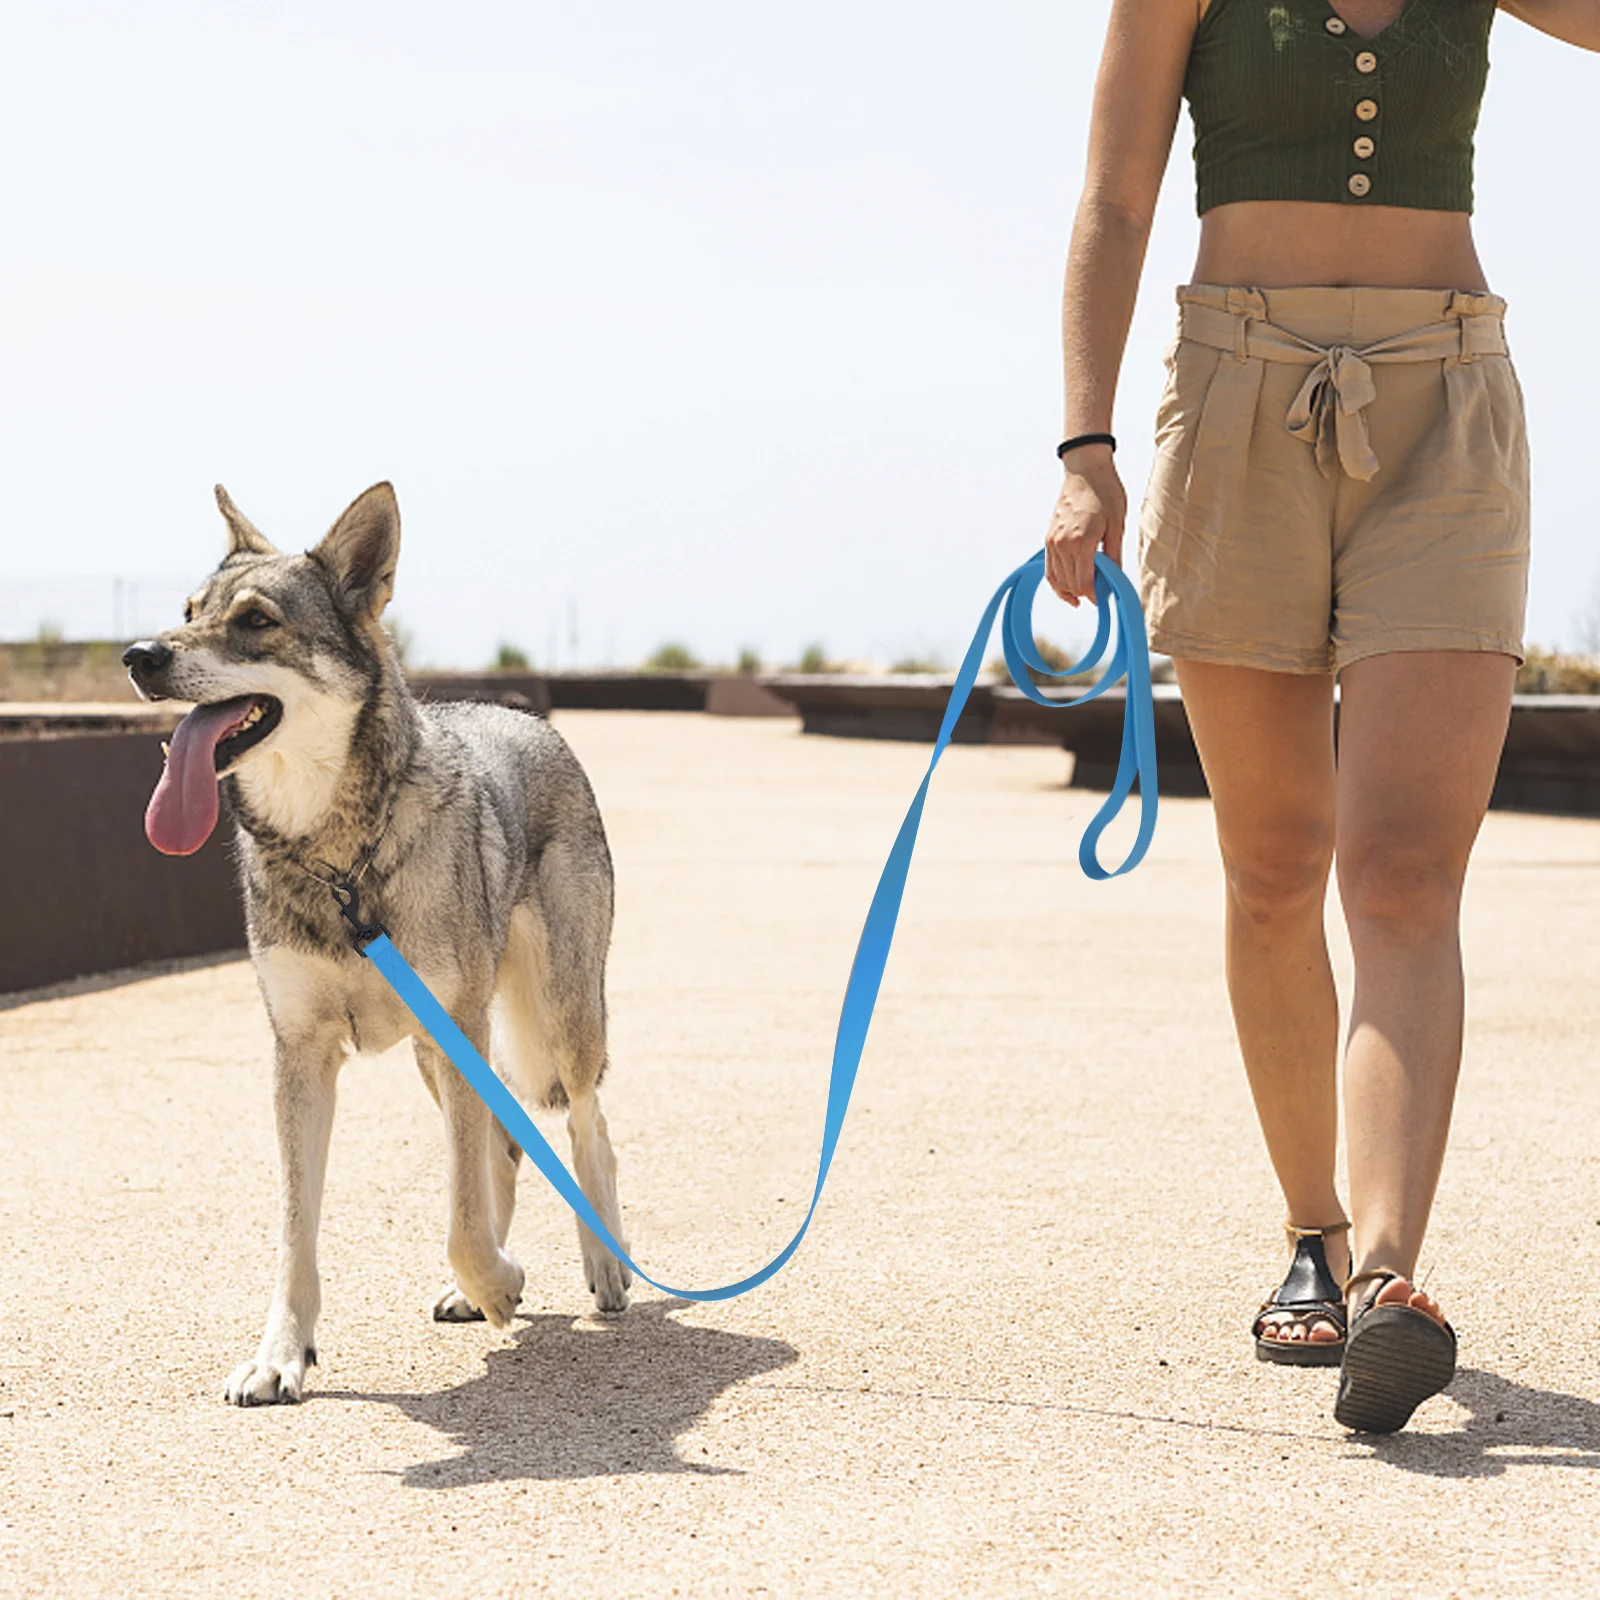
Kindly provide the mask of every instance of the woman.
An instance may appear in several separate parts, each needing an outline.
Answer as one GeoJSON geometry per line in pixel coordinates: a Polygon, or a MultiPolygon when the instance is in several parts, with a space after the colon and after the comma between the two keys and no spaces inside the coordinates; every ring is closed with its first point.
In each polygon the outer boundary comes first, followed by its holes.
{"type": "MultiPolygon", "coordinates": [[[[1064,299],[1065,479],[1046,540],[1049,583],[1070,605],[1092,596],[1095,549],[1120,561],[1126,498],[1113,461],[1112,402],[1148,234],[1183,97],[1194,114],[1200,241],[1158,420],[1157,455],[1140,522],[1139,581],[1153,648],[1171,655],[1212,795],[1226,882],[1226,972],[1238,1037],[1268,1151],[1286,1202],[1291,1270],[1255,1321],[1256,1353],[1268,1361],[1343,1365],[1335,1416],[1349,1428],[1393,1432],[1454,1374],[1455,1336],[1438,1304],[1412,1281],[1443,1159],[1463,1037],[1458,908],[1467,861],[1493,785],[1522,647],[1528,549],[1528,489],[1521,395],[1471,235],[1472,147],[1495,0],[1115,0],[1095,96],[1085,185],[1072,236],[1064,299]],[[1334,862],[1357,969],[1344,1076],[1350,1217],[1335,1189],[1337,1001],[1322,925],[1327,876],[1334,862]],[[1333,733],[1334,678],[1341,680],[1337,766],[1333,733]]],[[[1502,8],[1556,38],[1600,51],[1600,0],[1509,0],[1502,8]]]]}

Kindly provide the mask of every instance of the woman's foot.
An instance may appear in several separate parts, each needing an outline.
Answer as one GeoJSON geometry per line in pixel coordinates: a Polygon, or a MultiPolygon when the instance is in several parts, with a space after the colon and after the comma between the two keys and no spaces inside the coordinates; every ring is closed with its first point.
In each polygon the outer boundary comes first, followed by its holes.
{"type": "MultiPolygon", "coordinates": [[[[1374,1297],[1368,1287],[1367,1292],[1373,1305],[1407,1305],[1429,1317],[1442,1327],[1449,1327],[1438,1304],[1424,1291],[1415,1287],[1407,1278],[1396,1276],[1385,1282],[1374,1297]]],[[[1355,1315],[1360,1294],[1350,1295],[1348,1307],[1351,1316],[1355,1315]]]]}
{"type": "Polygon", "coordinates": [[[1262,1306],[1254,1327],[1258,1359],[1293,1365],[1333,1365],[1340,1360],[1345,1334],[1341,1287],[1349,1271],[1348,1222],[1317,1229],[1287,1228],[1295,1254],[1285,1281],[1262,1306]]]}
{"type": "Polygon", "coordinates": [[[1404,1277],[1382,1268],[1359,1272],[1348,1281],[1349,1327],[1334,1414],[1336,1420],[1354,1431],[1391,1434],[1404,1426],[1418,1405],[1447,1386],[1456,1371],[1456,1335],[1434,1300],[1404,1277]]]}

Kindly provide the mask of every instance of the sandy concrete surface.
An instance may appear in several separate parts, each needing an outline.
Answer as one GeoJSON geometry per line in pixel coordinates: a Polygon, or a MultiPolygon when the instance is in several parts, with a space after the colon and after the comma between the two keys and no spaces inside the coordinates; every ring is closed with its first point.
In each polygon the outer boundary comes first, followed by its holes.
{"type": "MultiPolygon", "coordinates": [[[[1257,1365],[1246,1330],[1283,1265],[1279,1208],[1237,1060],[1222,981],[1220,875],[1207,803],[1165,802],[1150,859],[1128,879],[1093,885],[1076,868],[1077,841],[1099,798],[1063,788],[1067,758],[1047,748],[952,749],[936,781],[885,992],[828,1192],[809,1241],[773,1283],[736,1302],[700,1307],[647,1291],[615,1322],[591,1317],[570,1219],[529,1174],[511,1243],[529,1273],[523,1318],[509,1331],[432,1324],[427,1308],[445,1280],[443,1139],[406,1047],[346,1070],[323,1231],[322,1363],[300,1408],[230,1410],[222,1382],[256,1342],[274,1270],[275,1170],[266,1021],[248,964],[230,961],[0,1010],[0,1592],[25,1595],[1508,1595],[1593,1593],[1600,1548],[1600,1262],[1600,823],[1492,814],[1467,895],[1468,1039],[1458,1122],[1422,1271],[1462,1333],[1461,1375],[1400,1437],[1355,1440],[1330,1420],[1334,1374],[1257,1365]]],[[[594,777],[619,865],[609,1114],[635,1248],[665,1280],[706,1286],[752,1270],[787,1240],[812,1182],[836,1010],[863,912],[927,749],[800,737],[791,723],[573,712],[557,717],[594,777]]],[[[1350,963],[1334,910],[1336,964],[1347,997],[1350,963]]]]}

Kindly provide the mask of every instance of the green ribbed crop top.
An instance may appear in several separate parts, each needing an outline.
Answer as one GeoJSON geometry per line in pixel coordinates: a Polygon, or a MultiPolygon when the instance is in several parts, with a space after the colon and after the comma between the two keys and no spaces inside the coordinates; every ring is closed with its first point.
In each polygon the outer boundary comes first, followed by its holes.
{"type": "Polygon", "coordinates": [[[1373,38],[1361,38],[1325,0],[1211,0],[1194,35],[1184,86],[1194,125],[1198,212],[1240,200],[1305,200],[1471,212],[1473,139],[1488,69],[1488,39],[1497,0],[1409,0],[1393,22],[1373,38]]]}

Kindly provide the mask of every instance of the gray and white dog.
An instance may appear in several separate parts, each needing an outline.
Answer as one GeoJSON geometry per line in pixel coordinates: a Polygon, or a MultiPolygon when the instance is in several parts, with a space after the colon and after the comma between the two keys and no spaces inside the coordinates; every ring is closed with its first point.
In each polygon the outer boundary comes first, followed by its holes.
{"type": "MultiPolygon", "coordinates": [[[[611,1144],[595,1093],[607,1065],[604,972],[613,912],[612,864],[593,792],[572,750],[545,721],[492,704],[421,704],[412,697],[380,618],[393,592],[401,532],[394,490],[381,482],[356,499],[310,552],[282,554],[216,489],[230,537],[226,559],[187,603],[184,625],[130,647],[123,658],[141,695],[198,702],[172,736],[164,773],[146,811],[147,837],[164,853],[192,854],[217,825],[219,785],[235,817],[250,950],[276,1038],[274,1091],[281,1166],[281,1237],[276,1288],[257,1355],[233,1371],[225,1392],[238,1405],[298,1400],[314,1350],[320,1303],[317,1234],[338,1071],[348,1051],[380,1051],[411,1034],[420,1071],[446,1122],[450,1202],[447,1254],[456,1282],[433,1307],[436,1319],[510,1321],[525,1277],[506,1249],[521,1151],[354,945],[328,881],[353,875],[364,919],[379,922],[473,1043],[525,1102],[566,1108],[577,1180],[623,1247],[611,1144]]],[[[624,1309],[630,1273],[580,1225],[582,1260],[599,1309],[624,1309]]]]}

